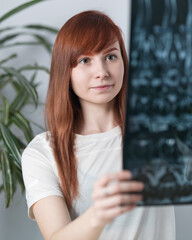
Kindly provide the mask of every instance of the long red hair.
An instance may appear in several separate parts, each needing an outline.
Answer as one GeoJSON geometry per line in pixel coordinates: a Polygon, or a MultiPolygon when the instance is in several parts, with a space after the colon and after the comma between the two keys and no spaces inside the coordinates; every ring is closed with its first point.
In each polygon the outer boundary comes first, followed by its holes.
{"type": "Polygon", "coordinates": [[[72,200],[78,196],[77,162],[75,155],[75,148],[74,144],[75,140],[75,129],[83,122],[81,107],[78,98],[73,91],[71,87],[71,83],[70,79],[71,69],[76,66],[78,57],[83,54],[93,53],[97,53],[107,47],[115,41],[119,41],[122,56],[124,64],[124,79],[122,88],[116,97],[116,100],[114,106],[114,114],[116,122],[118,123],[124,134],[125,102],[126,89],[128,73],[128,63],[127,56],[122,36],[121,31],[107,15],[97,11],[85,11],[74,16],[65,23],[59,32],[56,39],[53,50],[50,75],[50,79],[45,109],[45,124],[51,135],[50,140],[58,170],[61,184],[61,188],[65,198],[66,204],[70,210],[72,207],[72,200]]]}

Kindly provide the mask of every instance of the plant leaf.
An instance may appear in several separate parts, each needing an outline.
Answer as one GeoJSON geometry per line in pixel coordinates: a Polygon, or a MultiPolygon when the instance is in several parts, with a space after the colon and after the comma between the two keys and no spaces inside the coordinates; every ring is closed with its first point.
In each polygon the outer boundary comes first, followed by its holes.
{"type": "Polygon", "coordinates": [[[32,75],[30,80],[31,84],[34,84],[37,74],[37,72],[34,72],[33,75],[32,75]]]}
{"type": "Polygon", "coordinates": [[[4,59],[0,61],[0,65],[6,62],[7,62],[12,59],[17,57],[17,54],[13,54],[11,55],[5,59],[4,59]]]}
{"type": "Polygon", "coordinates": [[[40,42],[35,42],[29,41],[27,42],[17,42],[10,44],[0,46],[0,48],[6,48],[18,46],[31,45],[42,45],[42,42],[38,41],[40,42]]]}
{"type": "Polygon", "coordinates": [[[13,158],[14,162],[18,168],[21,168],[21,157],[20,150],[18,146],[18,144],[15,139],[13,134],[11,132],[4,124],[0,123],[0,133],[2,140],[7,148],[8,151],[10,156],[13,158]]]}
{"type": "Polygon", "coordinates": [[[22,72],[20,71],[33,70],[42,70],[48,73],[49,75],[49,69],[43,66],[37,66],[39,65],[34,66],[30,65],[26,65],[28,66],[25,66],[17,70],[19,71],[22,72]]]}
{"type": "Polygon", "coordinates": [[[22,130],[23,133],[27,142],[30,142],[33,138],[33,133],[30,125],[28,120],[19,112],[14,112],[12,117],[11,115],[11,121],[21,130],[22,130]]]}
{"type": "Polygon", "coordinates": [[[55,28],[43,25],[37,25],[33,24],[32,26],[32,24],[30,25],[22,26],[25,28],[39,30],[43,30],[51,32],[55,34],[57,34],[59,30],[55,28]]]}
{"type": "MultiPolygon", "coordinates": [[[[15,80],[14,79],[11,83],[14,89],[17,93],[19,93],[23,91],[24,93],[24,88],[23,87],[20,83],[15,80]]],[[[26,91],[25,90],[25,92],[26,92],[26,91]]]]}
{"type": "Polygon", "coordinates": [[[0,81],[1,79],[0,84],[0,90],[6,86],[4,85],[7,85],[10,81],[11,83],[12,79],[9,74],[5,74],[4,77],[2,74],[0,77],[1,77],[0,81]]]}
{"type": "Polygon", "coordinates": [[[32,121],[29,122],[43,131],[45,131],[45,129],[40,125],[32,121]]]}
{"type": "Polygon", "coordinates": [[[0,29],[0,33],[11,30],[17,28],[16,26],[10,26],[12,27],[8,27],[0,29]]]}
{"type": "Polygon", "coordinates": [[[35,106],[37,106],[38,101],[38,97],[35,87],[33,87],[33,85],[26,79],[24,75],[23,75],[18,71],[13,68],[9,68],[0,66],[0,68],[4,70],[6,72],[14,76],[25,89],[30,95],[32,98],[34,102],[35,106]]]}
{"type": "Polygon", "coordinates": [[[23,143],[20,139],[21,138],[17,138],[15,135],[14,138],[16,142],[17,140],[18,145],[20,150],[22,150],[26,148],[26,144],[23,143]]]}
{"type": "Polygon", "coordinates": [[[9,118],[9,104],[7,100],[3,95],[2,97],[2,106],[1,117],[1,121],[6,125],[8,124],[9,118]]]}
{"type": "Polygon", "coordinates": [[[33,34],[34,37],[38,40],[39,40],[39,41],[46,49],[50,54],[52,51],[52,44],[44,37],[37,34],[33,34]]]}
{"type": "MultiPolygon", "coordinates": [[[[46,49],[50,51],[50,50],[52,46],[52,44],[44,37],[40,35],[35,33],[25,32],[17,32],[19,33],[10,34],[0,39],[0,41],[1,49],[4,45],[2,44],[5,43],[10,40],[14,40],[12,39],[19,37],[17,36],[27,35],[31,36],[38,40],[39,43],[46,47],[46,49]]],[[[13,42],[12,44],[14,44],[13,42]]]]}
{"type": "Polygon", "coordinates": [[[11,34],[4,37],[0,39],[0,44],[4,44],[3,43],[13,39],[23,34],[26,34],[24,33],[14,33],[16,34],[11,34]]]}
{"type": "Polygon", "coordinates": [[[2,175],[3,185],[5,196],[6,202],[6,206],[7,208],[10,204],[12,200],[13,196],[13,186],[11,170],[9,161],[8,156],[6,152],[2,150],[0,153],[0,157],[2,170],[2,175]]]}
{"type": "Polygon", "coordinates": [[[12,165],[12,161],[9,161],[11,170],[12,182],[12,184],[13,188],[12,186],[13,192],[13,196],[15,192],[17,187],[17,181],[15,169],[19,169],[15,167],[13,163],[12,165]]]}
{"type": "Polygon", "coordinates": [[[4,190],[4,186],[2,184],[0,187],[0,193],[4,190]]]}
{"type": "Polygon", "coordinates": [[[20,111],[28,102],[30,98],[30,94],[29,96],[28,92],[24,91],[21,91],[21,92],[17,94],[17,95],[13,101],[10,105],[10,109],[14,109],[16,111],[20,111]]]}
{"type": "Polygon", "coordinates": [[[15,168],[14,170],[16,179],[18,183],[19,183],[21,187],[22,192],[23,194],[25,189],[24,185],[22,173],[21,169],[15,168]]]}
{"type": "Polygon", "coordinates": [[[28,2],[21,5],[13,9],[5,14],[0,18],[0,22],[4,21],[5,20],[15,14],[31,6],[40,2],[45,1],[43,0],[35,0],[28,2]]]}

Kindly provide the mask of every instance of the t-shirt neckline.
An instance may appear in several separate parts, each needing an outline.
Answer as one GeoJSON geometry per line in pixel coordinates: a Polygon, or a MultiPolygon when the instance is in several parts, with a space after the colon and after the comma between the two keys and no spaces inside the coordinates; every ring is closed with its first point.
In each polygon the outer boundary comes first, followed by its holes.
{"type": "Polygon", "coordinates": [[[120,126],[117,126],[108,131],[99,133],[89,134],[87,135],[75,134],[76,138],[76,140],[85,139],[83,140],[88,139],[92,139],[92,138],[96,139],[100,139],[112,137],[116,136],[120,134],[121,134],[121,130],[120,126]]]}

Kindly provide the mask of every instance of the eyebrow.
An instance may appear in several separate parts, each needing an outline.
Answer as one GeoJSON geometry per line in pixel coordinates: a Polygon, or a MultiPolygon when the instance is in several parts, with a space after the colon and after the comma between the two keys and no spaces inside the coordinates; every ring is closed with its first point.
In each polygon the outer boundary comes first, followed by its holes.
{"type": "MultiPolygon", "coordinates": [[[[105,54],[109,52],[114,51],[114,50],[118,51],[120,50],[115,47],[111,47],[113,48],[109,48],[103,51],[104,55],[105,54]]],[[[82,57],[90,56],[94,55],[94,53],[87,53],[80,55],[77,59],[78,62],[82,57]]]]}
{"type": "Polygon", "coordinates": [[[111,47],[113,48],[109,48],[103,51],[105,53],[116,50],[118,51],[119,50],[115,47],[111,47]]]}

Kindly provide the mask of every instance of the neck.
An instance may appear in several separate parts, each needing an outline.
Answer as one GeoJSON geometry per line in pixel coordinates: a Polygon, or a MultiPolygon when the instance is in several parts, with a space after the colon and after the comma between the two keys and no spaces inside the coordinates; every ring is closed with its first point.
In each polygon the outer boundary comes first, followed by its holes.
{"type": "Polygon", "coordinates": [[[83,116],[83,125],[80,131],[79,130],[80,134],[85,135],[103,132],[109,131],[110,130],[116,126],[118,125],[115,123],[113,109],[113,103],[109,103],[105,105],[104,104],[98,105],[100,104],[96,104],[86,103],[86,106],[85,104],[81,104],[83,116]]]}

